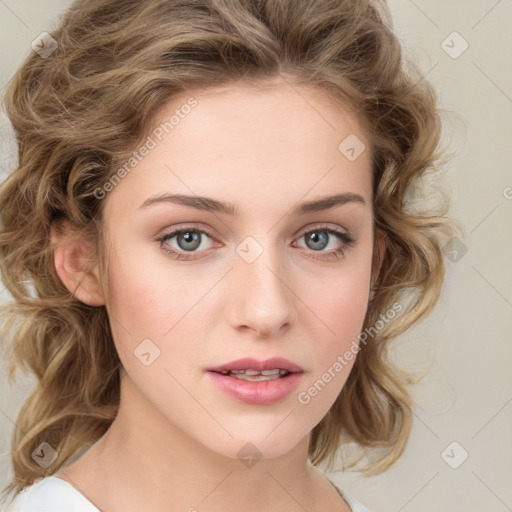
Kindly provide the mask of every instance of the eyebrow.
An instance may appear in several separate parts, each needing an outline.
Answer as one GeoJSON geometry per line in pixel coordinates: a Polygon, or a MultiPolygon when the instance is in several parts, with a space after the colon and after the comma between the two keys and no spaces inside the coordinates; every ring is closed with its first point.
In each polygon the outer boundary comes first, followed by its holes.
{"type": "MultiPolygon", "coordinates": [[[[194,195],[172,194],[163,193],[146,199],[138,208],[138,210],[147,208],[155,204],[168,203],[178,204],[208,212],[221,213],[232,216],[237,216],[241,213],[235,204],[220,201],[212,198],[194,195]]],[[[328,196],[324,196],[317,199],[301,203],[297,205],[292,209],[291,214],[299,216],[311,213],[328,210],[345,204],[352,203],[366,205],[364,198],[360,195],[355,193],[347,192],[328,196]]]]}

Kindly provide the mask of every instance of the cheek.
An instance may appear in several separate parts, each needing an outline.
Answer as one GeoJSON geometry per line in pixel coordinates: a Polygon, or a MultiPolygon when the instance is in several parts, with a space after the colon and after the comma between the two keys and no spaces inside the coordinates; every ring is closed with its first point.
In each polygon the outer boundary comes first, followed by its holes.
{"type": "Polygon", "coordinates": [[[369,292],[371,276],[371,260],[366,253],[362,258],[355,256],[346,266],[342,265],[336,274],[331,273],[309,289],[308,297],[321,318],[329,328],[327,332],[332,335],[326,338],[341,341],[358,333],[362,326],[368,305],[369,292]]]}
{"type": "Polygon", "coordinates": [[[153,335],[161,338],[175,324],[178,319],[186,313],[186,306],[193,298],[194,285],[183,278],[177,270],[173,271],[173,267],[165,264],[164,258],[159,256],[155,259],[154,255],[157,250],[153,247],[144,248],[137,250],[137,242],[119,244],[118,257],[111,263],[109,275],[111,292],[110,301],[113,316],[130,332],[135,331],[146,336],[153,335]],[[132,247],[129,252],[124,250],[125,245],[132,247]]]}
{"type": "Polygon", "coordinates": [[[148,256],[131,251],[129,255],[125,254],[111,266],[110,276],[111,292],[109,301],[112,331],[117,351],[126,370],[139,373],[141,364],[140,356],[149,352],[151,363],[151,379],[154,379],[158,370],[167,369],[182,372],[186,370],[177,362],[197,359],[197,350],[192,343],[183,343],[183,339],[194,339],[196,331],[201,328],[201,322],[197,322],[197,311],[196,307],[214,281],[210,284],[203,279],[184,277],[183,271],[173,270],[169,265],[153,263],[148,265],[148,256]]]}
{"type": "MultiPolygon", "coordinates": [[[[357,347],[359,343],[358,337],[361,332],[368,305],[367,292],[360,289],[360,285],[352,287],[347,287],[324,306],[323,317],[329,329],[324,328],[323,342],[318,348],[317,359],[319,363],[318,372],[322,372],[332,367],[339,357],[351,350],[357,354],[357,347]]],[[[350,359],[343,363],[347,370],[351,369],[355,358],[349,354],[350,359]]]]}
{"type": "Polygon", "coordinates": [[[311,417],[321,418],[325,415],[339,395],[354,365],[359,349],[359,339],[368,305],[369,277],[366,270],[362,269],[358,272],[351,272],[346,275],[340,275],[338,280],[332,280],[323,289],[325,293],[314,298],[310,296],[320,319],[312,318],[309,329],[316,342],[311,344],[311,372],[297,397],[298,402],[311,417]]]}
{"type": "Polygon", "coordinates": [[[361,328],[368,305],[368,298],[369,280],[363,279],[366,276],[361,276],[361,280],[354,277],[350,281],[341,283],[337,288],[331,288],[330,299],[324,304],[323,308],[331,323],[336,337],[345,337],[348,331],[354,328],[361,328]]]}

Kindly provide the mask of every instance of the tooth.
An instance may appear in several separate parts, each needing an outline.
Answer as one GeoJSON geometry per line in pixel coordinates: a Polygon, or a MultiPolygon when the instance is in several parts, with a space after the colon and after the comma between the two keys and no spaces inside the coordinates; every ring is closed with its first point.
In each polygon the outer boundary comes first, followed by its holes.
{"type": "Polygon", "coordinates": [[[233,377],[242,380],[244,380],[252,382],[265,381],[272,380],[276,380],[280,378],[279,376],[263,376],[265,375],[250,376],[243,374],[239,374],[237,375],[233,375],[233,377]]]}
{"type": "Polygon", "coordinates": [[[265,370],[260,373],[263,375],[277,375],[281,372],[280,371],[279,369],[275,369],[271,370],[265,370]]]}
{"type": "Polygon", "coordinates": [[[245,370],[245,374],[249,376],[255,376],[260,374],[260,372],[252,369],[247,369],[249,370],[245,370]]]}

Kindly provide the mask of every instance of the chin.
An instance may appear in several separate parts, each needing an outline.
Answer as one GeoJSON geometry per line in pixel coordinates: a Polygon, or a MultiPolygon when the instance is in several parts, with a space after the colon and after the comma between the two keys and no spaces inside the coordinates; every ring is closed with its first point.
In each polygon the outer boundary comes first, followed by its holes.
{"type": "Polygon", "coordinates": [[[309,444],[308,431],[304,432],[301,428],[292,431],[281,426],[276,427],[281,422],[262,423],[259,429],[255,430],[246,428],[240,430],[239,436],[236,431],[230,430],[234,438],[226,443],[226,439],[218,440],[220,444],[208,443],[211,450],[224,456],[235,459],[239,459],[241,462],[262,459],[272,459],[282,457],[291,451],[302,441],[306,438],[306,442],[309,444]],[[250,436],[246,432],[251,432],[250,436]]]}

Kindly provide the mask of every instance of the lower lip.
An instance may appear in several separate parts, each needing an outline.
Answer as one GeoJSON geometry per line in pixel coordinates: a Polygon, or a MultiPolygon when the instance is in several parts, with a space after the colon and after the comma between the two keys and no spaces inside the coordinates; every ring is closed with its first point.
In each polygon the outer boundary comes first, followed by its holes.
{"type": "Polygon", "coordinates": [[[227,395],[238,400],[249,404],[262,405],[268,405],[280,401],[296,389],[300,382],[303,373],[296,372],[288,374],[287,376],[272,380],[260,381],[251,382],[215,372],[207,371],[208,374],[216,386],[227,395]]]}

